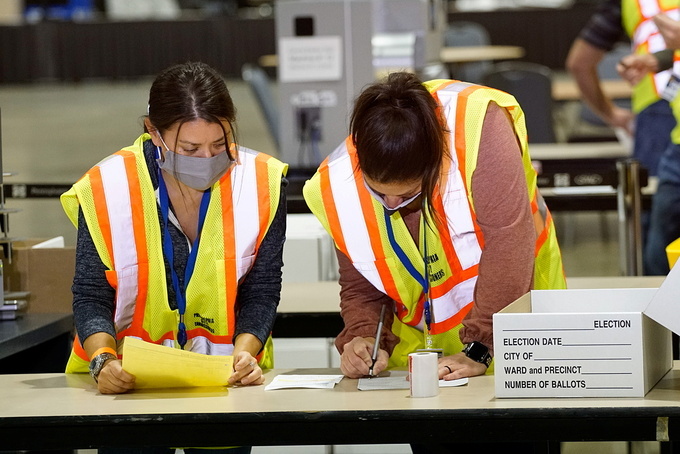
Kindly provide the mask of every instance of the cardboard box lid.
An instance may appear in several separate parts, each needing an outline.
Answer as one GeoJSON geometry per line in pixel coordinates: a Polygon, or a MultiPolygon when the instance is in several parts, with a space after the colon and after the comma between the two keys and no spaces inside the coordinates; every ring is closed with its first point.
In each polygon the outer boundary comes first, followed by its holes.
{"type": "Polygon", "coordinates": [[[556,290],[531,290],[531,313],[568,313],[581,312],[585,313],[636,312],[643,312],[658,289],[654,288],[610,288],[605,289],[578,289],[556,290]]]}
{"type": "Polygon", "coordinates": [[[644,311],[646,315],[658,323],[675,333],[680,335],[680,266],[674,266],[652,298],[644,311]]]}
{"type": "Polygon", "coordinates": [[[558,290],[533,290],[499,312],[500,314],[532,312],[535,307],[540,313],[577,312],[593,312],[591,305],[593,301],[597,300],[597,312],[607,311],[618,312],[640,311],[658,323],[676,334],[680,335],[680,266],[674,266],[664,280],[658,290],[650,289],[580,289],[558,290]],[[574,298],[574,293],[579,294],[579,298],[574,298]]]}

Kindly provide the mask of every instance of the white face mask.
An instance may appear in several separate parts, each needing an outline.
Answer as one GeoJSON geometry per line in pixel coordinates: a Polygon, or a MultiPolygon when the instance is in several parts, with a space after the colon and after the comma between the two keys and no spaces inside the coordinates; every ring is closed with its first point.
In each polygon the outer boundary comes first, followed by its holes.
{"type": "Polygon", "coordinates": [[[223,176],[230,167],[233,162],[226,150],[223,152],[211,157],[191,157],[176,153],[169,149],[162,138],[159,133],[160,139],[166,149],[164,161],[161,157],[160,147],[158,147],[158,155],[157,162],[160,169],[164,170],[172,175],[179,181],[187,186],[200,191],[204,191],[209,188],[223,176]]]}
{"type": "Polygon", "coordinates": [[[383,206],[388,215],[392,215],[400,209],[405,207],[411,203],[420,196],[422,192],[420,191],[411,197],[403,201],[395,207],[390,207],[381,195],[376,192],[364,181],[365,186],[373,197],[375,199],[383,206]]]}

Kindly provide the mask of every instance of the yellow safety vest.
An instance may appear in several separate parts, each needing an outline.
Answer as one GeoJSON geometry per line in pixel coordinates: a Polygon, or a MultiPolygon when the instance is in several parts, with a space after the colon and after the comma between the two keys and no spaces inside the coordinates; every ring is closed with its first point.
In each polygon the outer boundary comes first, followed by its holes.
{"type": "MultiPolygon", "coordinates": [[[[676,20],[680,20],[680,12],[678,0],[622,0],[622,20],[624,28],[631,39],[633,52],[637,54],[654,53],[663,50],[667,47],[664,41],[652,19],[656,15],[663,13],[676,20]]],[[[655,74],[651,73],[633,88],[632,97],[632,109],[636,114],[654,102],[658,101],[671,76],[672,70],[667,70],[655,74]]],[[[680,68],[677,59],[674,66],[676,73],[680,68]]]]}
{"type": "MultiPolygon", "coordinates": [[[[680,96],[675,96],[671,102],[670,100],[670,105],[675,119],[677,120],[680,119],[680,96]]],[[[680,122],[678,122],[671,132],[671,142],[674,144],[680,144],[680,122]]]]}
{"type": "Polygon", "coordinates": [[[529,159],[523,113],[512,96],[500,91],[457,81],[436,80],[425,84],[441,106],[450,134],[451,161],[431,198],[435,210],[445,215],[446,222],[431,227],[421,218],[419,248],[412,240],[406,225],[398,212],[386,219],[382,205],[372,197],[366,188],[357,162],[356,151],[350,137],[323,162],[314,176],[305,185],[303,192],[307,204],[333,238],[338,249],[349,257],[356,269],[379,290],[394,299],[396,315],[392,330],[401,338],[390,359],[390,367],[406,366],[408,354],[424,346],[423,325],[424,287],[408,268],[424,273],[425,261],[421,252],[427,245],[433,321],[430,328],[436,346],[444,349],[445,354],[453,354],[463,350],[458,334],[463,319],[474,303],[473,298],[484,241],[483,235],[476,221],[471,182],[476,165],[483,120],[489,102],[494,101],[509,112],[521,145],[526,179],[537,231],[534,288],[565,288],[566,284],[552,219],[536,187],[536,175],[529,159]],[[407,260],[401,260],[393,242],[405,253],[407,260]]]}
{"type": "MultiPolygon", "coordinates": [[[[157,200],[143,152],[143,143],[151,137],[144,133],[132,145],[104,159],[87,172],[72,188],[61,196],[62,205],[70,220],[77,226],[80,207],[99,255],[106,268],[106,278],[116,291],[114,320],[119,348],[123,337],[132,336],[150,342],[177,348],[178,312],[169,308],[162,242],[162,231],[158,216],[157,200]]],[[[185,322],[188,340],[185,349],[205,354],[230,355],[233,351],[232,337],[235,329],[235,306],[239,282],[252,267],[262,240],[275,216],[280,197],[280,181],[288,166],[267,155],[243,148],[238,148],[238,162],[213,186],[199,245],[194,272],[186,290],[185,322]]],[[[87,372],[89,361],[77,339],[66,372],[87,372]]],[[[260,361],[263,367],[271,367],[273,360],[269,340],[260,361]]]]}

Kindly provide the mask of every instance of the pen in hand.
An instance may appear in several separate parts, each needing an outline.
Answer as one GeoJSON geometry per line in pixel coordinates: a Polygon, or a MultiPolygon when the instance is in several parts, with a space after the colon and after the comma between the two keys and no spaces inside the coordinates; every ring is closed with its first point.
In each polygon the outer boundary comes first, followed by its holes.
{"type": "Polygon", "coordinates": [[[381,311],[373,348],[372,358],[372,362],[371,366],[369,370],[369,377],[374,377],[373,371],[378,355],[380,345],[380,341],[382,329],[384,321],[385,310],[386,306],[382,305],[381,311]]]}

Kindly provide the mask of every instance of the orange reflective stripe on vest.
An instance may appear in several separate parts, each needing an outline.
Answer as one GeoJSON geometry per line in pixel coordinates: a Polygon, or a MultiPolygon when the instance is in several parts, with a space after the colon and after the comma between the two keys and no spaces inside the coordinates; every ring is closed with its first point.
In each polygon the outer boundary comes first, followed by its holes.
{"type": "MultiPolygon", "coordinates": [[[[367,278],[375,287],[395,300],[397,317],[404,323],[413,326],[422,326],[422,310],[424,299],[422,288],[407,291],[396,282],[405,279],[410,280],[386,237],[382,207],[373,198],[366,188],[357,162],[356,151],[349,138],[342,146],[332,153],[319,169],[318,178],[326,223],[339,249],[349,257],[359,272],[367,278]],[[356,217],[357,209],[363,214],[356,217]]],[[[445,332],[460,322],[471,306],[482,248],[480,241],[482,235],[470,206],[463,173],[465,154],[455,153],[445,169],[447,176],[441,182],[447,186],[437,189],[432,199],[435,210],[446,215],[447,221],[436,225],[437,233],[422,233],[428,236],[428,243],[434,243],[432,249],[446,265],[446,271],[431,288],[433,314],[432,333],[445,332]]],[[[447,127],[452,131],[452,140],[465,140],[465,122],[455,120],[457,109],[465,109],[465,102],[456,107],[456,88],[472,89],[469,84],[445,83],[440,86],[441,90],[454,89],[453,96],[445,96],[446,100],[441,102],[444,112],[451,108],[453,115],[446,113],[445,118],[453,120],[447,127]]],[[[409,237],[407,247],[412,247],[411,260],[416,269],[424,270],[424,260],[409,237]]],[[[393,226],[398,230],[407,231],[402,220],[393,226]]]]}
{"type": "MultiPolygon", "coordinates": [[[[114,322],[118,339],[131,335],[149,342],[174,346],[178,319],[177,311],[170,309],[167,300],[167,285],[156,196],[149,177],[143,152],[143,144],[149,135],[143,135],[133,145],[103,160],[62,197],[62,202],[71,219],[77,216],[78,204],[71,203],[74,198],[79,202],[103,263],[108,267],[107,278],[116,291],[114,322]]],[[[241,147],[238,151],[239,160],[213,188],[204,226],[205,235],[201,235],[194,274],[187,286],[187,309],[185,321],[189,340],[186,349],[200,353],[227,355],[233,351],[232,339],[235,327],[235,304],[239,282],[252,267],[258,250],[278,208],[281,175],[285,173],[286,165],[275,159],[241,147]]],[[[79,358],[88,360],[78,344],[73,351],[79,358]]]]}

